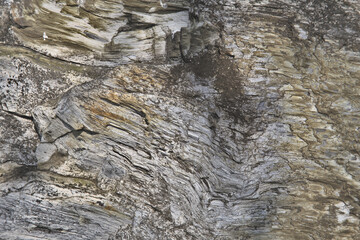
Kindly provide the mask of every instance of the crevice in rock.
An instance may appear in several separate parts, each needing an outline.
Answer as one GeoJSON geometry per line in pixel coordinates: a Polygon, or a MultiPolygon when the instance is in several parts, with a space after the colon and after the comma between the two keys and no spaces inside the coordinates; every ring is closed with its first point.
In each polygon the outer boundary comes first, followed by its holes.
{"type": "Polygon", "coordinates": [[[42,143],[54,143],[59,139],[63,138],[71,134],[73,134],[75,137],[76,138],[82,134],[84,132],[88,134],[93,136],[96,135],[101,134],[98,132],[90,130],[85,127],[84,127],[80,129],[72,129],[71,131],[67,132],[53,140],[54,141],[47,141],[42,143]]]}
{"type": "Polygon", "coordinates": [[[64,230],[61,228],[53,228],[43,225],[37,225],[36,227],[32,228],[32,231],[39,231],[49,234],[60,233],[64,230]]]}
{"type": "Polygon", "coordinates": [[[0,47],[4,46],[5,47],[13,47],[25,49],[37,54],[44,56],[44,57],[52,59],[58,61],[69,64],[73,64],[77,66],[82,66],[94,68],[95,67],[108,68],[112,69],[114,67],[112,66],[103,65],[99,66],[93,65],[81,63],[76,62],[69,60],[63,59],[59,57],[52,56],[38,51],[26,46],[15,44],[6,44],[0,43],[0,47]]]}
{"type": "Polygon", "coordinates": [[[0,110],[2,111],[12,115],[19,117],[23,119],[32,121],[35,119],[31,116],[30,116],[23,114],[15,112],[2,109],[0,110]]]}

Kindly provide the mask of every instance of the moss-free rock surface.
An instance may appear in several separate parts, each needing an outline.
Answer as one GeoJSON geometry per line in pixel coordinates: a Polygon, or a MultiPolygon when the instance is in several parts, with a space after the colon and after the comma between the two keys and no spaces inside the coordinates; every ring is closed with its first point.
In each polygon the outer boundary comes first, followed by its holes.
{"type": "Polygon", "coordinates": [[[279,1],[145,0],[102,1],[94,0],[5,0],[0,5],[0,239],[310,239],[360,239],[360,155],[360,4],[356,1],[283,0],[279,1]]]}

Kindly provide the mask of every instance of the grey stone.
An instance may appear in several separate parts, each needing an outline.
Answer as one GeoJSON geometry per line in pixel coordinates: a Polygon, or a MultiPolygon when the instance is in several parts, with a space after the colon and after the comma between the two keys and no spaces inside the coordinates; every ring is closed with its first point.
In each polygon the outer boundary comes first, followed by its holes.
{"type": "Polygon", "coordinates": [[[41,0],[0,2],[0,239],[341,239],[359,239],[359,151],[360,67],[359,43],[360,4],[356,1],[232,1],[135,0],[113,1],[83,0],[41,0]]]}

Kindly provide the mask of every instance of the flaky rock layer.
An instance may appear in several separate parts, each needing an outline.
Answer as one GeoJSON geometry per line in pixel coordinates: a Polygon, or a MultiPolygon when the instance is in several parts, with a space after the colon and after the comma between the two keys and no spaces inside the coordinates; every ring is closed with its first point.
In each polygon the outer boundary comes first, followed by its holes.
{"type": "Polygon", "coordinates": [[[7,0],[0,4],[0,239],[359,239],[359,179],[360,39],[360,4],[356,1],[295,1],[291,0],[269,1],[134,0],[130,1],[66,0],[7,0]]]}

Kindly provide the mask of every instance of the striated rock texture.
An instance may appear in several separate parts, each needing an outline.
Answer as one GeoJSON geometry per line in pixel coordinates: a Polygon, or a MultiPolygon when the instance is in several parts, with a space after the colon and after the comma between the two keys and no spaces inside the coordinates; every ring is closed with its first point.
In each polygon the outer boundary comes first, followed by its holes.
{"type": "Polygon", "coordinates": [[[360,2],[356,0],[280,0],[276,1],[256,0],[110,0],[1,0],[0,8],[0,239],[292,239],[360,239],[360,21],[360,2]]]}

